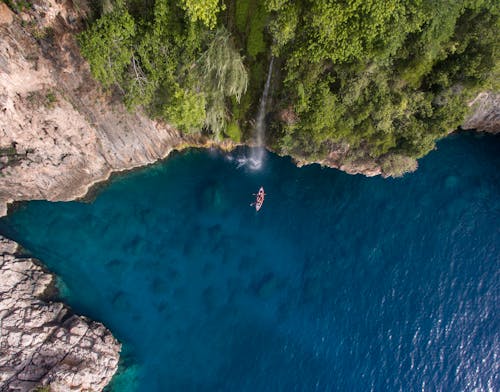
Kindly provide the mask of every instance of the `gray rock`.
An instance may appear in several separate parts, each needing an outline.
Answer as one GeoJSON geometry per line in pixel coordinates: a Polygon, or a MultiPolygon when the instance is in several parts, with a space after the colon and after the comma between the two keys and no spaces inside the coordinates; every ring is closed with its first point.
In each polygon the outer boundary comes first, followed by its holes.
{"type": "Polygon", "coordinates": [[[44,300],[44,294],[53,283],[54,276],[44,271],[32,258],[21,258],[16,255],[18,247],[16,243],[0,236],[0,391],[29,391],[38,386],[50,385],[50,391],[87,390],[100,391],[108,384],[118,367],[120,344],[102,324],[74,314],[63,304],[44,300]]]}
{"type": "Polygon", "coordinates": [[[36,7],[17,16],[8,24],[0,24],[0,160],[0,217],[6,213],[8,203],[19,200],[45,199],[53,201],[66,201],[84,196],[93,184],[107,179],[112,172],[126,170],[151,163],[168,155],[171,150],[186,143],[172,127],[151,120],[139,112],[131,114],[112,92],[104,92],[91,76],[88,65],[80,55],[74,34],[82,27],[82,15],[85,11],[86,1],[80,2],[78,7],[73,7],[71,2],[50,0],[36,1],[36,7]],[[37,40],[29,33],[33,30],[42,31],[50,26],[54,33],[51,41],[37,40]],[[21,16],[31,26],[28,30],[21,25],[21,16]],[[67,20],[79,20],[69,25],[67,20]]]}
{"type": "Polygon", "coordinates": [[[481,92],[474,100],[469,103],[469,106],[473,108],[471,116],[465,121],[462,127],[464,129],[474,129],[480,131],[484,131],[492,133],[500,133],[500,94],[488,92],[481,92]]]}

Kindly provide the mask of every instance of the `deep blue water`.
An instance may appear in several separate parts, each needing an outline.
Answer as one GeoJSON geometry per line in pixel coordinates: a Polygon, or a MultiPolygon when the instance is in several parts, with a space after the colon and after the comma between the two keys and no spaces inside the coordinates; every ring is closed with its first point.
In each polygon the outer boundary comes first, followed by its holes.
{"type": "Polygon", "coordinates": [[[115,378],[114,391],[445,391],[500,390],[500,137],[463,134],[439,142],[438,149],[420,161],[420,170],[401,179],[365,178],[315,166],[297,168],[287,159],[268,154],[262,171],[251,172],[219,153],[196,150],[174,156],[162,163],[114,179],[91,204],[34,202],[24,204],[0,222],[0,232],[21,243],[61,278],[62,293],[75,311],[104,322],[125,345],[124,365],[129,370],[115,378]],[[248,204],[261,184],[269,195],[258,214],[248,204]]]}

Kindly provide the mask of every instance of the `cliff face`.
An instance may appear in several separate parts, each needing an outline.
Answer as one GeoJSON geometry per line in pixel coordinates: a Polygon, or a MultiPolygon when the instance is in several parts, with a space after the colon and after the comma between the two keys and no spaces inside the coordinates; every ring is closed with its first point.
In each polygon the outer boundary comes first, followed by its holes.
{"type": "Polygon", "coordinates": [[[86,390],[99,391],[110,381],[118,366],[120,345],[103,325],[73,314],[65,305],[55,302],[48,302],[42,299],[44,294],[53,283],[54,277],[46,272],[30,258],[19,258],[16,254],[17,244],[0,236],[0,391],[32,391],[35,387],[50,385],[50,391],[86,390]]]}
{"type": "Polygon", "coordinates": [[[52,200],[71,200],[85,195],[90,186],[109,177],[111,172],[124,170],[150,163],[164,157],[175,147],[182,143],[182,139],[174,129],[150,120],[140,113],[131,114],[125,110],[119,99],[103,92],[90,76],[88,65],[81,59],[73,34],[81,28],[83,9],[75,10],[71,2],[34,1],[33,10],[15,16],[2,2],[0,12],[0,215],[5,215],[7,203],[17,200],[43,199],[52,200]]]}
{"type": "Polygon", "coordinates": [[[474,129],[480,131],[495,133],[500,133],[500,94],[497,94],[489,92],[482,92],[468,105],[474,108],[472,115],[465,121],[462,127],[464,129],[474,129]]]}

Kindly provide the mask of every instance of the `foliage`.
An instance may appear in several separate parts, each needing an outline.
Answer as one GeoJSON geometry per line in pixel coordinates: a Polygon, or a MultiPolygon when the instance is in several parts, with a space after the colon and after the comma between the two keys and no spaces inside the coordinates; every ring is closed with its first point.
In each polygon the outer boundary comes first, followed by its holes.
{"type": "Polygon", "coordinates": [[[246,30],[248,24],[248,20],[250,5],[251,0],[239,0],[235,2],[235,21],[236,27],[240,33],[244,33],[246,30]]]}
{"type": "Polygon", "coordinates": [[[295,38],[298,27],[299,19],[299,8],[293,3],[289,4],[286,6],[274,3],[275,4],[268,3],[267,6],[270,11],[278,9],[283,6],[282,12],[277,13],[273,19],[271,19],[269,28],[273,37],[273,45],[272,49],[275,56],[279,55],[282,47],[283,48],[295,38]]]}
{"type": "Polygon", "coordinates": [[[50,386],[46,385],[48,386],[38,386],[33,389],[33,392],[51,392],[51,390],[50,386]]]}
{"type": "Polygon", "coordinates": [[[190,133],[198,131],[202,127],[205,117],[205,100],[203,94],[196,94],[186,90],[178,89],[173,95],[169,105],[165,105],[164,110],[164,115],[185,132],[190,133]]]}
{"type": "Polygon", "coordinates": [[[143,106],[154,116],[163,118],[187,133],[198,131],[206,127],[219,137],[226,123],[227,113],[225,98],[234,96],[238,102],[247,88],[248,78],[242,58],[234,46],[227,30],[220,28],[211,33],[216,21],[216,14],[225,7],[214,1],[196,2],[188,0],[177,2],[166,0],[156,0],[150,11],[138,10],[134,2],[129,3],[130,11],[120,2],[105,8],[110,10],[104,14],[85,32],[79,38],[82,53],[89,61],[93,75],[107,88],[117,83],[124,92],[124,100],[131,111],[137,106],[143,106]]]}
{"type": "Polygon", "coordinates": [[[123,73],[128,66],[132,55],[132,43],[135,33],[135,24],[133,19],[125,9],[121,7],[114,11],[104,15],[88,30],[82,33],[79,37],[79,42],[82,54],[89,61],[92,73],[96,79],[106,87],[110,86],[114,83],[120,83],[122,80],[123,73]]]}
{"type": "Polygon", "coordinates": [[[347,2],[339,0],[225,0],[128,0],[109,0],[103,14],[79,37],[82,53],[89,61],[93,75],[105,86],[119,85],[123,91],[125,102],[131,110],[140,104],[152,115],[170,121],[185,132],[200,131],[203,127],[218,138],[224,134],[236,140],[250,127],[262,92],[270,53],[277,57],[272,106],[278,111],[285,108],[294,119],[293,124],[278,120],[271,124],[273,145],[282,152],[295,154],[305,158],[325,156],[333,144],[344,143],[354,154],[380,162],[385,173],[399,174],[413,168],[415,160],[434,148],[435,141],[457,127],[467,113],[467,102],[482,88],[498,89],[500,77],[499,46],[500,27],[498,2],[491,0],[354,0],[347,2]]]}
{"type": "Polygon", "coordinates": [[[233,46],[229,32],[224,29],[219,29],[211,40],[208,48],[203,54],[198,61],[199,67],[199,78],[203,80],[203,86],[209,86],[210,90],[217,91],[226,96],[234,96],[239,103],[242,95],[246,91],[248,83],[248,76],[242,58],[238,52],[233,46]]]}
{"type": "Polygon", "coordinates": [[[218,12],[224,9],[224,4],[220,5],[218,0],[182,0],[182,6],[187,12],[192,22],[201,21],[203,24],[212,29],[216,26],[217,16],[218,12]]]}
{"type": "Polygon", "coordinates": [[[233,121],[227,125],[227,127],[225,131],[225,134],[236,143],[240,143],[241,141],[241,130],[239,126],[236,122],[233,121]]]}
{"type": "MultiPolygon", "coordinates": [[[[307,156],[327,154],[329,143],[342,141],[376,159],[383,156],[386,169],[398,172],[393,166],[404,167],[402,156],[417,158],[434,148],[435,140],[453,130],[462,122],[467,110],[466,102],[482,86],[493,85],[494,75],[492,71],[498,68],[499,9],[491,1],[439,1],[423,0],[413,3],[394,0],[388,2],[379,0],[343,2],[314,0],[307,3],[275,0],[267,7],[276,14],[271,25],[274,41],[273,51],[285,59],[286,69],[283,106],[291,104],[300,120],[295,126],[281,126],[278,146],[285,152],[299,152],[307,156]],[[293,28],[298,22],[302,27],[298,30],[293,28]]],[[[406,169],[412,168],[407,161],[406,169]]]]}
{"type": "Polygon", "coordinates": [[[48,91],[45,96],[45,106],[50,109],[52,109],[58,101],[57,98],[56,94],[52,91],[48,91]]]}
{"type": "Polygon", "coordinates": [[[33,8],[33,5],[31,1],[27,0],[2,0],[8,7],[16,13],[21,13],[25,11],[29,10],[33,8]]]}
{"type": "Polygon", "coordinates": [[[209,47],[203,54],[198,61],[198,78],[201,82],[199,89],[204,90],[207,98],[207,107],[205,125],[214,132],[218,138],[226,125],[226,112],[225,97],[234,97],[237,103],[240,101],[242,95],[246,91],[248,83],[248,76],[242,58],[233,46],[231,41],[229,32],[224,29],[219,29],[211,40],[209,47]]]}
{"type": "Polygon", "coordinates": [[[48,26],[43,28],[39,28],[35,22],[32,22],[27,24],[28,25],[32,35],[35,39],[39,41],[44,40],[48,40],[53,39],[54,35],[54,30],[52,27],[48,26]]]}
{"type": "Polygon", "coordinates": [[[266,49],[266,45],[264,39],[264,31],[266,24],[267,15],[266,11],[261,2],[257,2],[253,12],[249,21],[249,33],[247,39],[247,45],[246,49],[248,54],[252,57],[255,58],[258,54],[263,53],[266,49]]]}
{"type": "Polygon", "coordinates": [[[406,173],[415,171],[417,168],[417,161],[414,159],[403,155],[395,154],[389,154],[381,158],[381,167],[383,172],[385,176],[400,177],[406,173]]]}

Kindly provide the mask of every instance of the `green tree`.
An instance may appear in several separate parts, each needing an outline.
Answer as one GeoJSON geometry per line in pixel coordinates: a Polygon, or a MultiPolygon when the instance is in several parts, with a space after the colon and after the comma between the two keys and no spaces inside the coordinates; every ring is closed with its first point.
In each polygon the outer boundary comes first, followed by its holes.
{"type": "Polygon", "coordinates": [[[268,0],[268,9],[274,13],[271,29],[275,41],[274,53],[282,57],[285,68],[283,107],[293,107],[298,117],[298,123],[282,127],[281,140],[277,144],[306,156],[326,154],[331,143],[344,142],[361,154],[376,159],[386,156],[404,156],[418,158],[433,148],[435,140],[457,127],[466,115],[466,102],[480,86],[494,85],[495,69],[498,75],[498,55],[499,7],[490,1],[419,0],[412,2],[392,0],[388,3],[377,0],[344,2],[312,0],[308,2],[292,2],[284,0],[268,0]],[[301,28],[290,31],[297,23],[301,28]]]}
{"type": "Polygon", "coordinates": [[[165,118],[186,133],[192,133],[201,131],[206,116],[205,107],[205,99],[203,94],[197,94],[190,91],[178,88],[167,103],[164,106],[164,113],[165,118]]]}
{"type": "Polygon", "coordinates": [[[117,9],[104,15],[93,24],[90,29],[80,34],[78,38],[82,54],[89,62],[91,71],[94,77],[106,87],[108,87],[115,83],[120,83],[123,79],[123,74],[129,65],[132,55],[132,45],[135,34],[135,25],[134,20],[124,8],[120,7],[117,9]]]}
{"type": "Polygon", "coordinates": [[[181,0],[182,6],[187,12],[192,22],[200,21],[206,26],[211,29],[215,28],[217,20],[217,15],[220,11],[225,9],[225,4],[220,4],[220,0],[181,0]]]}
{"type": "Polygon", "coordinates": [[[207,98],[207,101],[205,126],[212,130],[218,138],[227,125],[227,110],[225,102],[225,97],[234,97],[238,103],[246,90],[248,83],[248,75],[243,63],[243,59],[234,46],[229,32],[225,29],[220,28],[211,39],[208,48],[200,57],[197,62],[197,78],[200,82],[199,89],[204,91],[207,98]]]}

